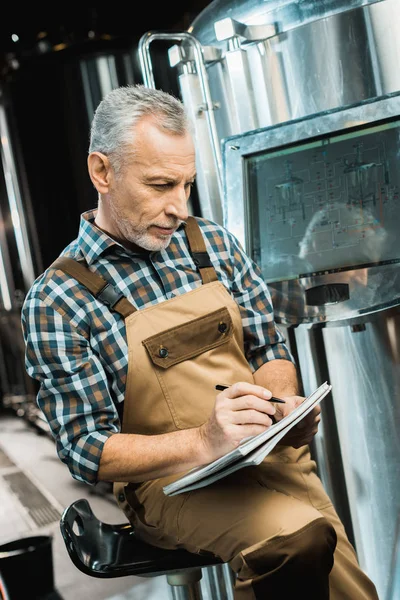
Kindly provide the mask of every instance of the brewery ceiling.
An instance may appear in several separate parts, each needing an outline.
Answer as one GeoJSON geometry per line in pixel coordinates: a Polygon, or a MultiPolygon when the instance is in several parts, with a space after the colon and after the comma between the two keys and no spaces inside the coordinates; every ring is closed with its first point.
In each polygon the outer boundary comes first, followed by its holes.
{"type": "Polygon", "coordinates": [[[13,60],[28,60],[52,51],[78,51],[89,44],[122,44],[137,39],[145,32],[151,30],[167,31],[174,30],[186,30],[194,19],[210,2],[209,0],[182,0],[166,2],[123,2],[118,0],[109,3],[89,2],[47,3],[35,2],[20,4],[16,2],[10,3],[2,11],[0,22],[0,73],[6,72],[13,60]]]}

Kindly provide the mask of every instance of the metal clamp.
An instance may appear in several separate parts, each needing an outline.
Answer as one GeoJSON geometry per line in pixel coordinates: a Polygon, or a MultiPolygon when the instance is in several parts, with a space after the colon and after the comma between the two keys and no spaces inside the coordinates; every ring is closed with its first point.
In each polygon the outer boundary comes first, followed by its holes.
{"type": "Polygon", "coordinates": [[[250,42],[262,41],[269,38],[274,37],[278,32],[277,24],[252,25],[248,25],[230,18],[225,18],[214,23],[214,28],[217,40],[221,41],[239,37],[244,39],[245,41],[250,42]]]}
{"type": "MultiPolygon", "coordinates": [[[[169,62],[171,67],[175,67],[179,64],[195,61],[195,55],[192,47],[184,44],[175,44],[168,49],[169,62]]],[[[202,46],[202,53],[205,64],[208,64],[216,62],[220,60],[222,56],[222,50],[214,46],[202,46]]]]}

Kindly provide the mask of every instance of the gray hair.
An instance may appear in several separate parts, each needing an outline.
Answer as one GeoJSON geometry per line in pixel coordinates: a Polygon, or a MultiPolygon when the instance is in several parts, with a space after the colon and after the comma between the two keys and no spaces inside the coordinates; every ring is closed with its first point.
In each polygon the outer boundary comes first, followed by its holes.
{"type": "Polygon", "coordinates": [[[89,153],[96,151],[105,154],[108,158],[117,175],[122,168],[128,153],[131,157],[134,151],[134,127],[143,117],[150,115],[154,118],[156,126],[162,131],[175,135],[184,135],[191,130],[191,124],[182,102],[171,94],[156,89],[148,88],[141,84],[118,87],[108,93],[102,100],[96,110],[91,124],[89,153]]]}

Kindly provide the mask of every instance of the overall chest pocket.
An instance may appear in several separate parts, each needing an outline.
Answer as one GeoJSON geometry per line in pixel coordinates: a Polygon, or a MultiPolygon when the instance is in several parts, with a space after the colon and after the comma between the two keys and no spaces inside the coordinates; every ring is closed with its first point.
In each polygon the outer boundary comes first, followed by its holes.
{"type": "Polygon", "coordinates": [[[224,307],[213,312],[180,325],[171,328],[150,337],[143,341],[153,363],[163,369],[167,369],[172,366],[197,356],[211,349],[226,343],[233,336],[233,326],[231,317],[227,308],[224,307]]]}
{"type": "Polygon", "coordinates": [[[174,327],[165,330],[142,341],[146,349],[154,373],[157,378],[163,398],[167,403],[175,428],[181,429],[198,426],[205,422],[210,416],[216,397],[215,384],[220,382],[222,377],[229,377],[226,368],[234,358],[236,342],[234,336],[234,328],[231,316],[227,308],[223,307],[210,313],[174,327]]]}

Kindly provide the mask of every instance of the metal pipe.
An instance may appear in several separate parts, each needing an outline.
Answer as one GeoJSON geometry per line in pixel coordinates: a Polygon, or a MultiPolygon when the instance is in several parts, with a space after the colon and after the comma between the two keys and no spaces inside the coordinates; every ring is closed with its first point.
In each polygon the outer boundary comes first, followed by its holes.
{"type": "Polygon", "coordinates": [[[0,135],[1,159],[6,187],[11,219],[13,227],[21,269],[26,290],[31,286],[35,278],[33,260],[29,244],[29,239],[22,198],[18,179],[17,172],[5,108],[0,103],[0,135]]]}
{"type": "Polygon", "coordinates": [[[202,590],[204,587],[204,595],[207,600],[234,600],[234,595],[233,591],[234,583],[233,573],[228,564],[224,563],[203,568],[202,590]]]}
{"type": "Polygon", "coordinates": [[[171,592],[173,600],[202,600],[201,588],[199,582],[195,582],[191,584],[184,586],[171,586],[171,592]]]}
{"type": "Polygon", "coordinates": [[[195,64],[199,78],[204,104],[203,108],[205,112],[210,136],[214,160],[216,165],[218,185],[221,199],[223,197],[222,174],[222,162],[220,146],[214,115],[214,105],[212,101],[208,79],[202,53],[202,47],[198,40],[191,34],[187,32],[171,33],[151,32],[146,33],[140,38],[138,46],[138,51],[144,84],[150,88],[156,89],[154,78],[149,48],[151,43],[155,40],[165,40],[172,41],[187,42],[193,47],[195,64]]]}
{"type": "Polygon", "coordinates": [[[201,590],[200,581],[202,577],[202,572],[201,567],[197,569],[193,569],[167,574],[167,581],[171,589],[173,600],[202,600],[203,596],[201,590]]]}

